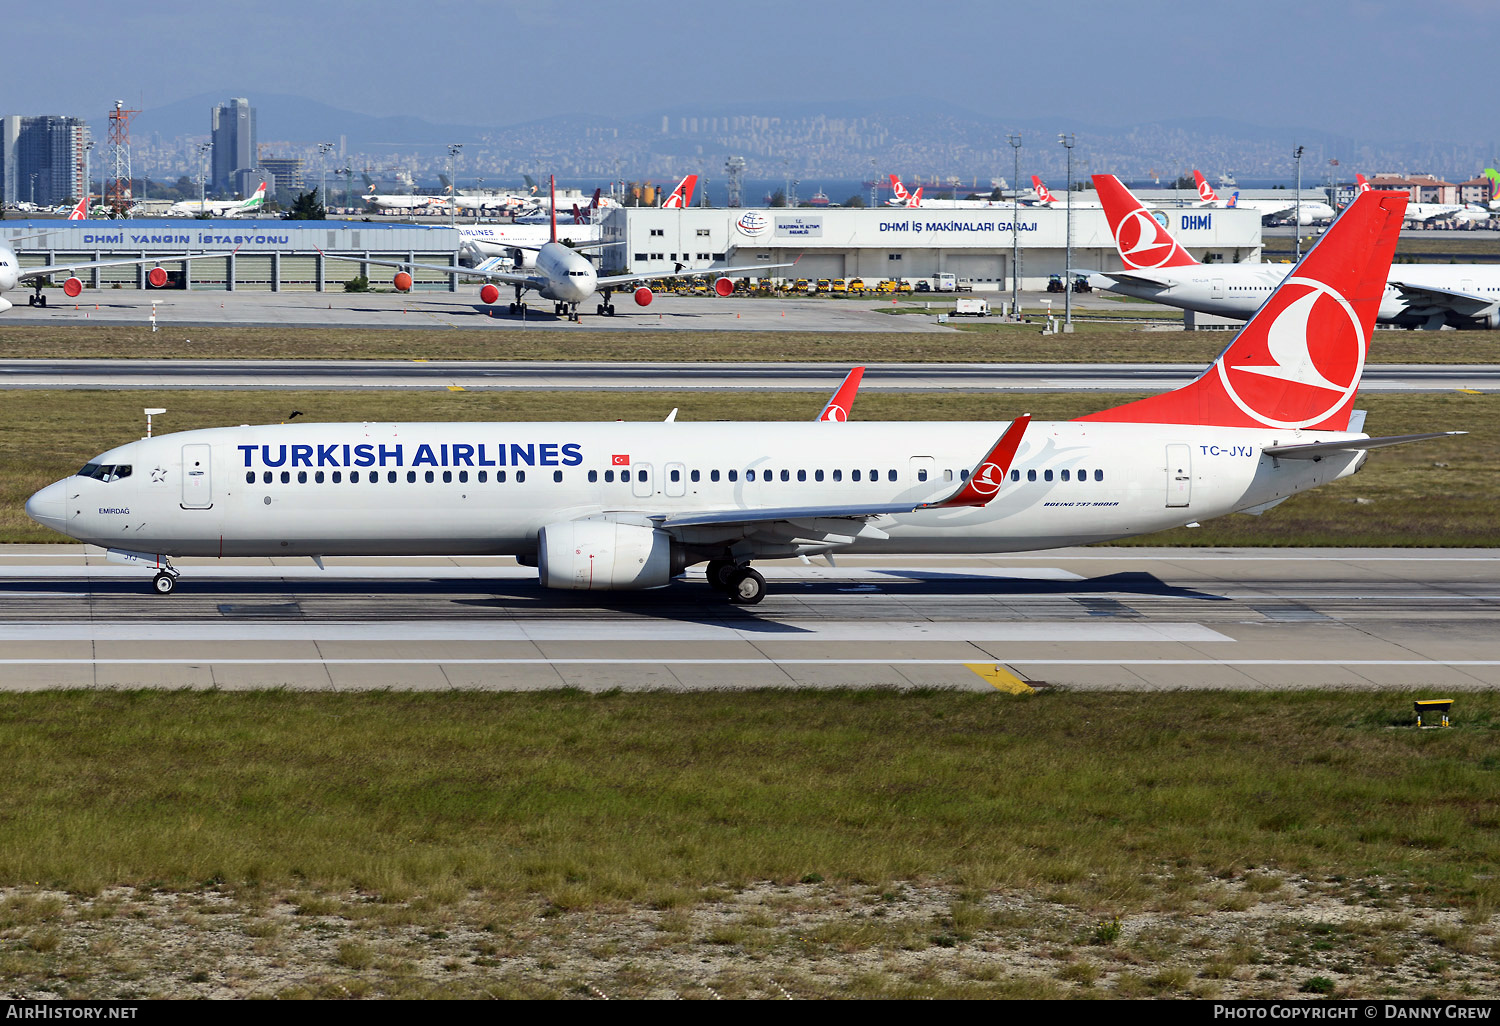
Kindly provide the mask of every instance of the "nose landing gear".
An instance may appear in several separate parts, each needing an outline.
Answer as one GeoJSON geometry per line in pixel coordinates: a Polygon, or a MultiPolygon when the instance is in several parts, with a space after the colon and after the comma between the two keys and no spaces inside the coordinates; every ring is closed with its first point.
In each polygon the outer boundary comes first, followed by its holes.
{"type": "Polygon", "coordinates": [[[166,566],[153,577],[153,587],[156,593],[164,596],[173,594],[180,572],[170,566],[166,566]]]}

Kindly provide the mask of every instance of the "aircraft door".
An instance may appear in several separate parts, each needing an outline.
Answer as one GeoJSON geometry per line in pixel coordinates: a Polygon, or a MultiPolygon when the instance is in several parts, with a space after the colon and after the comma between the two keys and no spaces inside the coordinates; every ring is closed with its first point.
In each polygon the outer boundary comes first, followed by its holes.
{"type": "Polygon", "coordinates": [[[635,463],[633,467],[632,484],[633,496],[641,498],[650,498],[654,493],[654,483],[652,479],[652,465],[648,463],[635,463]]]}
{"type": "Polygon", "coordinates": [[[189,444],[182,447],[182,468],[183,472],[181,504],[184,509],[207,509],[212,507],[211,474],[211,444],[189,444]]]}
{"type": "Polygon", "coordinates": [[[1215,277],[1212,281],[1212,290],[1211,294],[1213,299],[1220,299],[1224,298],[1224,279],[1215,277]]]}
{"type": "Polygon", "coordinates": [[[1166,507],[1186,507],[1190,506],[1191,490],[1191,466],[1190,447],[1186,444],[1174,443],[1166,446],[1166,507]]]}
{"type": "MultiPolygon", "coordinates": [[[[943,486],[936,469],[936,461],[934,457],[926,456],[911,456],[909,460],[909,480],[913,488],[924,496],[938,492],[943,486]]],[[[953,486],[948,484],[947,489],[952,490],[953,486]]]]}
{"type": "Polygon", "coordinates": [[[684,464],[673,462],[665,465],[664,470],[665,475],[664,490],[666,495],[670,497],[681,497],[686,495],[687,472],[684,464]]]}

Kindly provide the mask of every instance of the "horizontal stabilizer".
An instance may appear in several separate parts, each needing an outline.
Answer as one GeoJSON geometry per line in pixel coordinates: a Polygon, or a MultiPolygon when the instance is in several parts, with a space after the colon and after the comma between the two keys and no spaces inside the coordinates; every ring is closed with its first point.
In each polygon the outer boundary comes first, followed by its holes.
{"type": "Polygon", "coordinates": [[[1438,438],[1465,435],[1467,431],[1449,431],[1432,433],[1352,439],[1328,442],[1272,446],[1262,449],[1263,454],[1279,459],[1320,459],[1326,456],[1344,452],[1373,449],[1438,438]]]}

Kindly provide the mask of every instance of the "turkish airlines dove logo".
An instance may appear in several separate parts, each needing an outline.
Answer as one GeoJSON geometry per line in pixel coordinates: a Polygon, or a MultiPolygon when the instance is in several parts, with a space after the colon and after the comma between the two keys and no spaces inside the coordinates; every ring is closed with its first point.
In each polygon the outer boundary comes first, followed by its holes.
{"type": "Polygon", "coordinates": [[[970,478],[970,488],[979,495],[988,496],[993,495],[1000,489],[1005,471],[995,463],[987,462],[980,467],[970,478]]]}
{"type": "Polygon", "coordinates": [[[1162,266],[1170,259],[1175,248],[1175,243],[1158,221],[1154,219],[1148,211],[1139,208],[1124,216],[1116,227],[1115,240],[1122,257],[1128,265],[1138,268],[1153,268],[1162,266]]]}

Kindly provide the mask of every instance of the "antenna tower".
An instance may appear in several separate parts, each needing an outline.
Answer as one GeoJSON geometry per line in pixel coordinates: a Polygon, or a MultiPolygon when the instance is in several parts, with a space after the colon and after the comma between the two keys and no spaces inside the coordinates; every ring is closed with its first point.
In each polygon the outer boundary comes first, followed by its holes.
{"type": "Polygon", "coordinates": [[[124,108],[123,101],[116,100],[114,109],[109,114],[109,142],[112,164],[112,178],[105,190],[105,202],[115,210],[117,216],[124,216],[132,204],[132,174],[130,140],[130,120],[141,111],[124,108]]]}
{"type": "Polygon", "coordinates": [[[741,205],[742,180],[746,166],[745,158],[738,156],[731,156],[726,163],[726,171],[728,178],[728,206],[735,209],[741,205]]]}

